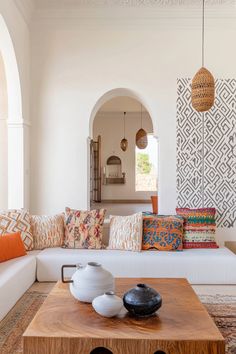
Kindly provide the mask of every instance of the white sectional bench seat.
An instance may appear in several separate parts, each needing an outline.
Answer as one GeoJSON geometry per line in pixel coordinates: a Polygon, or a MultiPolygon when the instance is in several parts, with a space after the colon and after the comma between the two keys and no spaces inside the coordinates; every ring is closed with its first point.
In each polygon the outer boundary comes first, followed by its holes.
{"type": "MultiPolygon", "coordinates": [[[[95,261],[100,263],[116,277],[148,277],[187,278],[191,284],[236,284],[236,255],[226,248],[212,249],[191,249],[180,252],[169,252],[149,251],[135,252],[111,250],[95,250],[73,249],[53,248],[41,251],[37,256],[37,277],[38,281],[57,281],[61,276],[61,266],[65,264],[73,264],[80,263],[84,265],[90,261],[95,261]]],[[[70,277],[75,270],[71,269],[72,270],[67,273],[70,277]]]]}
{"type": "Polygon", "coordinates": [[[0,264],[0,320],[4,317],[15,304],[18,300],[28,289],[36,280],[36,255],[40,252],[36,251],[31,251],[28,255],[4,262],[0,264]]]}

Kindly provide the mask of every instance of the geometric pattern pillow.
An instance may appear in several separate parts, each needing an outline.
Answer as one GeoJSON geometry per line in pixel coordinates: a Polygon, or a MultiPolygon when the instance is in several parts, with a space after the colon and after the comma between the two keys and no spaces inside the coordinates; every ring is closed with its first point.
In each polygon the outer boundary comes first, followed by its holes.
{"type": "Polygon", "coordinates": [[[218,248],[215,238],[216,228],[215,216],[216,212],[216,208],[199,208],[195,209],[185,208],[176,208],[176,213],[184,218],[184,240],[183,244],[184,248],[218,248]]]}
{"type": "Polygon", "coordinates": [[[65,219],[65,234],[64,247],[69,248],[98,249],[102,249],[102,232],[104,219],[106,210],[102,209],[87,211],[76,210],[68,208],[66,208],[65,219]]]}
{"type": "Polygon", "coordinates": [[[64,240],[64,214],[59,214],[54,216],[45,216],[31,215],[30,220],[31,218],[31,223],[34,242],[34,248],[40,250],[45,248],[58,247],[62,247],[64,240]]]}
{"type": "Polygon", "coordinates": [[[25,210],[9,210],[7,211],[1,211],[0,214],[0,235],[7,235],[5,234],[20,232],[22,240],[25,246],[25,249],[28,251],[33,249],[33,238],[31,229],[30,218],[29,212],[25,210]]]}
{"type": "Polygon", "coordinates": [[[131,215],[125,216],[110,216],[110,231],[109,244],[108,249],[124,250],[129,251],[133,251],[140,252],[142,247],[142,212],[131,215]]]}
{"type": "Polygon", "coordinates": [[[143,213],[143,236],[142,249],[145,250],[155,249],[161,251],[183,251],[183,218],[178,216],[171,216],[159,215],[148,213],[143,213]]]}

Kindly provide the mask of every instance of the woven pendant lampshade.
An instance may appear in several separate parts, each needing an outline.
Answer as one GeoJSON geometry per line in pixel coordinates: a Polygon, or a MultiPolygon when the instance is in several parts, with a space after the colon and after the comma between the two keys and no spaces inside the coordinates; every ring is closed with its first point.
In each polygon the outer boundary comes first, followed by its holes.
{"type": "Polygon", "coordinates": [[[126,151],[128,146],[128,142],[126,138],[123,138],[120,143],[120,146],[123,151],[126,151]]]}
{"type": "Polygon", "coordinates": [[[147,134],[145,130],[141,128],[136,134],[136,146],[140,149],[145,149],[147,146],[148,145],[147,134]]]}
{"type": "Polygon", "coordinates": [[[191,94],[192,106],[199,112],[204,112],[210,110],[214,103],[215,95],[215,81],[213,76],[206,68],[202,67],[196,74],[193,79],[192,82],[192,90],[191,94]]]}
{"type": "Polygon", "coordinates": [[[128,141],[125,137],[125,120],[126,112],[124,112],[124,137],[121,141],[120,144],[120,148],[123,150],[121,151],[126,151],[128,147],[128,141]]]}
{"type": "Polygon", "coordinates": [[[142,104],[141,107],[141,130],[140,128],[136,134],[136,146],[140,149],[144,149],[146,148],[148,144],[147,133],[142,127],[142,104]]]}
{"type": "Polygon", "coordinates": [[[201,69],[197,72],[192,81],[192,88],[191,97],[192,105],[195,110],[199,112],[205,112],[211,109],[214,104],[215,96],[215,81],[213,75],[204,66],[204,41],[205,35],[204,31],[205,27],[204,17],[205,13],[205,0],[202,0],[202,65],[201,69]]]}

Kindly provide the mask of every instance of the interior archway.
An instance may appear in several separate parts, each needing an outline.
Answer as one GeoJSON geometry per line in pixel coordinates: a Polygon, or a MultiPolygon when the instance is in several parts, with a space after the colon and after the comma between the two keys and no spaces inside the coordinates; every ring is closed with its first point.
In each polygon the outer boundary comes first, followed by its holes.
{"type": "Polygon", "coordinates": [[[92,145],[90,151],[90,208],[106,207],[108,214],[116,214],[127,215],[137,211],[152,211],[151,196],[157,194],[158,154],[158,143],[154,133],[153,121],[148,111],[141,100],[137,99],[137,95],[126,89],[111,90],[98,101],[93,110],[91,117],[91,128],[92,145]],[[143,127],[147,134],[148,146],[142,150],[137,147],[135,141],[136,133],[143,127]],[[127,149],[123,150],[121,146],[121,141],[123,137],[127,138],[128,144],[127,149]],[[119,166],[114,161],[115,166],[110,166],[110,162],[111,157],[115,160],[120,162],[119,166]],[[146,164],[144,169],[142,169],[143,164],[146,164]]]}
{"type": "Polygon", "coordinates": [[[110,90],[105,93],[99,98],[94,106],[90,115],[90,127],[89,125],[90,136],[92,139],[93,131],[93,122],[95,117],[97,113],[104,104],[113,98],[122,96],[123,97],[129,97],[134,99],[140,102],[146,109],[149,113],[150,116],[152,120],[154,135],[157,136],[157,127],[154,120],[152,118],[153,116],[152,111],[147,101],[142,95],[135,91],[127,88],[116,88],[110,90]]]}
{"type": "Polygon", "coordinates": [[[7,136],[8,138],[7,125],[8,109],[7,90],[7,86],[5,70],[3,59],[0,52],[0,172],[1,170],[0,177],[0,209],[7,209],[8,205],[8,192],[7,194],[8,186],[8,141],[7,136]]]}
{"type": "MultiPolygon", "coordinates": [[[[7,120],[7,137],[5,131],[4,136],[4,143],[7,143],[7,147],[4,148],[4,157],[2,161],[6,169],[6,163],[5,161],[7,153],[7,208],[20,208],[24,207],[24,128],[22,110],[22,101],[20,80],[17,61],[12,40],[6,24],[1,14],[0,16],[0,52],[2,60],[2,71],[4,74],[7,90],[5,94],[4,98],[7,103],[7,108],[5,111],[6,116],[3,120],[7,120]]],[[[6,204],[4,201],[4,208],[6,204]]]]}

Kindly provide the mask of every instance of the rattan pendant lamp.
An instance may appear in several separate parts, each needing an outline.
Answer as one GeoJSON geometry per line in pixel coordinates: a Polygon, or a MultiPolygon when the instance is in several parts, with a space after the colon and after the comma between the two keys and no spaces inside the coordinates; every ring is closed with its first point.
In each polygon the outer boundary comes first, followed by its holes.
{"type": "Polygon", "coordinates": [[[143,119],[142,114],[143,116],[142,107],[142,103],[141,106],[141,130],[140,128],[136,134],[136,146],[140,149],[144,149],[146,148],[148,144],[147,133],[142,127],[142,121],[143,119]]]}
{"type": "Polygon", "coordinates": [[[122,151],[126,151],[128,147],[128,141],[125,137],[125,122],[126,112],[124,112],[124,137],[121,141],[120,144],[120,148],[121,146],[122,151]]]}
{"type": "Polygon", "coordinates": [[[215,97],[215,81],[213,75],[204,66],[205,32],[205,0],[202,0],[202,65],[201,69],[197,72],[192,81],[192,90],[191,94],[192,106],[199,112],[204,112],[210,110],[214,103],[215,97]]]}

